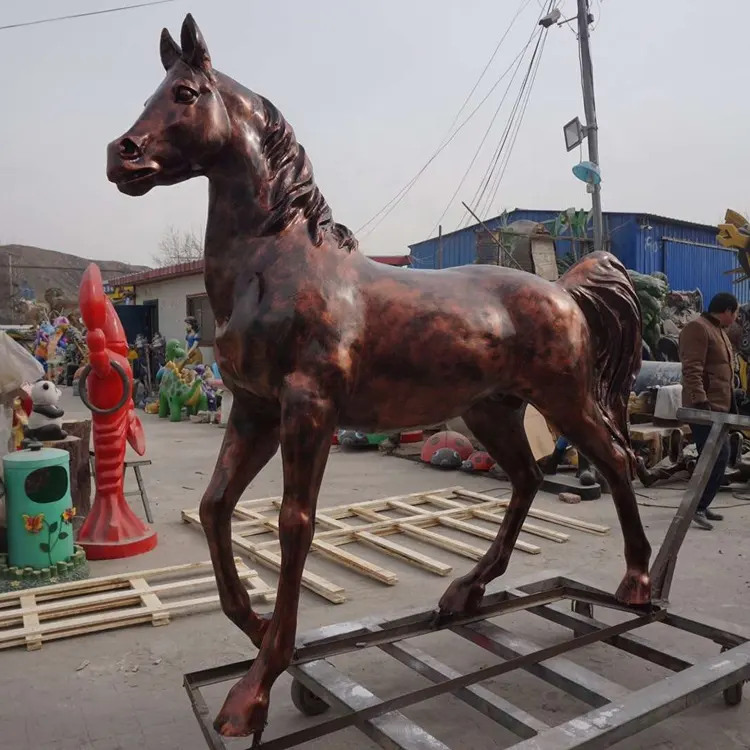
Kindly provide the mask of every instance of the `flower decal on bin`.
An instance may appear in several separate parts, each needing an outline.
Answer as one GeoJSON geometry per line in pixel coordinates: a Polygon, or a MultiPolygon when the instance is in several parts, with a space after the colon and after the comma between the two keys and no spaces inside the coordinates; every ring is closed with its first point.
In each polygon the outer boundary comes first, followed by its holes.
{"type": "Polygon", "coordinates": [[[44,514],[30,515],[23,514],[24,527],[26,531],[35,534],[40,533],[43,527],[44,521],[44,514]]]}
{"type": "Polygon", "coordinates": [[[53,564],[52,557],[52,551],[59,542],[68,538],[72,531],[72,520],[76,515],[76,511],[75,507],[69,507],[62,512],[59,521],[48,522],[45,518],[45,514],[29,515],[23,514],[24,527],[28,533],[39,534],[46,528],[47,534],[47,541],[39,544],[40,550],[48,555],[50,566],[53,564]]]}

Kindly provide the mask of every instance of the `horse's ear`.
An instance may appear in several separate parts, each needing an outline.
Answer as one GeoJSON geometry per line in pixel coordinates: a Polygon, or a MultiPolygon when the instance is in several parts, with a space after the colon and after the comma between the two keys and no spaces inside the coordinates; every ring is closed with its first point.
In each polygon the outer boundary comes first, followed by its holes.
{"type": "Polygon", "coordinates": [[[168,29],[164,28],[161,33],[160,44],[160,52],[162,64],[166,71],[169,71],[174,64],[181,58],[181,52],[180,48],[169,33],[168,29]]]}
{"type": "Polygon", "coordinates": [[[182,26],[181,33],[182,58],[192,67],[208,74],[212,69],[211,59],[204,38],[191,14],[187,14],[182,26]]]}

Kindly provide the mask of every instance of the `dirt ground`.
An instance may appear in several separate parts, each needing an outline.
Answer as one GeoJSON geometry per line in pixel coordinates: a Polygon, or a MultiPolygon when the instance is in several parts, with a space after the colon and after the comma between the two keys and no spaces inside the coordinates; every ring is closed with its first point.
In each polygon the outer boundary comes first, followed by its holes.
{"type": "MultiPolygon", "coordinates": [[[[216,607],[206,612],[178,617],[165,627],[143,625],[53,642],[34,652],[11,648],[0,655],[0,747],[17,750],[201,750],[205,745],[181,682],[184,673],[253,657],[255,649],[216,607]]],[[[156,551],[123,561],[91,563],[92,577],[209,559],[202,533],[181,522],[180,510],[197,507],[218,453],[224,431],[212,425],[174,424],[144,415],[151,466],[144,471],[160,541],[156,551]]],[[[750,628],[750,503],[725,492],[715,502],[727,518],[711,533],[692,528],[681,553],[671,597],[676,605],[750,628]]],[[[299,630],[422,606],[433,607],[449,581],[359,546],[355,552],[399,574],[398,584],[388,587],[314,557],[309,568],[346,588],[349,601],[335,606],[308,591],[303,591],[299,630]]],[[[332,451],[319,504],[323,507],[456,485],[496,495],[508,492],[508,486],[486,478],[438,470],[374,453],[345,453],[332,451]]],[[[609,536],[595,536],[573,531],[565,544],[525,537],[543,548],[538,556],[516,551],[505,580],[554,569],[582,575],[613,591],[623,573],[622,540],[611,498],[570,506],[541,493],[533,506],[612,526],[609,536]]],[[[750,718],[745,704],[727,709],[720,694],[699,705],[616,746],[625,750],[750,749],[750,718]]],[[[511,746],[517,738],[451,696],[405,710],[404,714],[453,750],[486,750],[511,746]]],[[[528,673],[513,673],[485,685],[549,725],[560,724],[590,708],[528,673]]],[[[371,650],[333,660],[336,665],[383,699],[428,683],[383,653],[371,650]]],[[[572,654],[569,659],[627,690],[642,688],[665,675],[664,669],[598,644],[572,654]]],[[[494,663],[494,657],[458,637],[439,634],[425,638],[419,647],[462,672],[494,663]]],[[[655,550],[666,530],[685,486],[678,483],[666,489],[639,490],[642,515],[655,550]]],[[[291,705],[288,677],[283,676],[273,692],[268,738],[309,724],[291,705]]],[[[500,624],[543,646],[570,635],[531,614],[505,617],[500,624]]],[[[677,639],[667,626],[652,625],[642,634],[695,657],[715,655],[719,647],[686,635],[677,639]]],[[[278,455],[245,493],[247,499],[281,494],[281,463],[278,455]]],[[[350,729],[304,746],[332,750],[376,747],[360,733],[350,729]]],[[[410,544],[462,572],[472,564],[466,558],[410,544]]],[[[68,415],[83,414],[79,401],[66,391],[64,405],[68,415]]],[[[217,709],[230,685],[208,691],[212,712],[217,709]]],[[[274,572],[249,562],[269,585],[277,584],[274,572]]],[[[249,741],[227,742],[228,748],[247,748],[249,741]]],[[[481,547],[481,539],[460,537],[481,547]]]]}

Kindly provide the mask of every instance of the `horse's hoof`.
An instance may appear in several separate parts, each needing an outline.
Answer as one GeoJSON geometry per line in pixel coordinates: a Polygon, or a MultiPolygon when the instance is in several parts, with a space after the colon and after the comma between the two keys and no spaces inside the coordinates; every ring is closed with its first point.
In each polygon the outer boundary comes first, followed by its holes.
{"type": "Polygon", "coordinates": [[[442,619],[448,615],[463,614],[473,614],[479,609],[485,592],[485,586],[465,577],[456,579],[442,596],[439,603],[439,614],[442,619]]]}
{"type": "Polygon", "coordinates": [[[632,570],[628,570],[615,595],[616,600],[624,604],[634,606],[641,606],[651,604],[651,582],[648,573],[632,570]]]}
{"type": "Polygon", "coordinates": [[[233,738],[246,737],[253,735],[255,738],[254,745],[259,744],[259,738],[267,726],[268,701],[259,699],[249,703],[238,697],[234,697],[231,692],[214,722],[214,728],[221,736],[233,738]]]}

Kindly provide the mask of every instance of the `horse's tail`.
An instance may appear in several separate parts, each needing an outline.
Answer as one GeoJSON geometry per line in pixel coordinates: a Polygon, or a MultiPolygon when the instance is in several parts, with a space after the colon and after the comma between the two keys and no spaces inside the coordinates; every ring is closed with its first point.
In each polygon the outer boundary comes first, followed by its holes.
{"type": "Polygon", "coordinates": [[[631,468],[631,474],[635,477],[635,456],[631,447],[628,429],[628,403],[631,389],[642,362],[642,310],[635,289],[625,268],[617,258],[607,252],[595,252],[587,255],[562,276],[559,283],[573,298],[584,313],[595,347],[595,396],[603,417],[618,444],[626,451],[631,468]]]}

